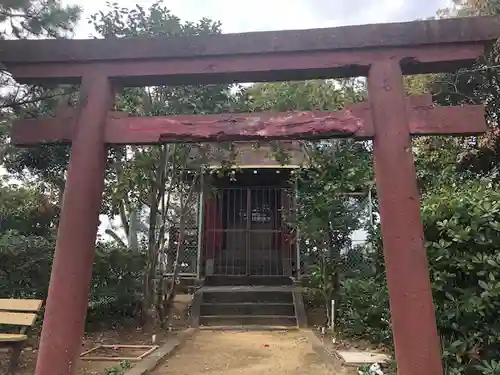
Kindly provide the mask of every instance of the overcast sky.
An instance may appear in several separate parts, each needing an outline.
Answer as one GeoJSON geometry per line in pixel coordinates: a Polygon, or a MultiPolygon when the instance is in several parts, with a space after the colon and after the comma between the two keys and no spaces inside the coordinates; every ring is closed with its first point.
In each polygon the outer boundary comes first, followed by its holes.
{"type": "MultiPolygon", "coordinates": [[[[164,0],[164,4],[178,17],[184,21],[196,21],[204,17],[208,17],[215,21],[221,21],[224,33],[276,30],[316,28],[374,23],[410,21],[435,15],[436,11],[451,4],[451,0],[251,0],[164,0]]],[[[84,14],[76,30],[75,38],[88,38],[95,32],[87,22],[88,16],[103,8],[103,3],[86,0],[61,0],[67,4],[79,4],[84,8],[84,14]]],[[[156,0],[113,0],[123,7],[131,8],[138,4],[148,8],[156,0]]],[[[102,223],[99,229],[100,234],[110,223],[105,217],[101,216],[102,223]]],[[[353,235],[353,241],[365,239],[365,233],[359,231],[353,235]]]]}
{"type": "MultiPolygon", "coordinates": [[[[164,4],[177,16],[184,21],[196,21],[203,17],[209,17],[216,21],[222,21],[223,31],[227,33],[236,32],[315,28],[372,23],[407,21],[433,16],[437,9],[450,5],[451,0],[251,0],[165,0],[164,4]]],[[[86,21],[89,15],[104,7],[103,3],[79,0],[62,0],[67,4],[80,4],[84,9],[84,14],[75,34],[76,38],[87,38],[93,31],[86,21]]],[[[154,2],[154,0],[115,0],[120,6],[132,8],[136,4],[140,4],[146,7],[154,2]]]]}

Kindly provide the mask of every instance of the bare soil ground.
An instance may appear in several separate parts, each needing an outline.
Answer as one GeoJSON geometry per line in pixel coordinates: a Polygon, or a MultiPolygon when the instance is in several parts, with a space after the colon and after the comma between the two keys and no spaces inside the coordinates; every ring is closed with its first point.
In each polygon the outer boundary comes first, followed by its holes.
{"type": "MultiPolygon", "coordinates": [[[[134,326],[130,326],[97,332],[87,333],[84,338],[82,345],[82,352],[90,349],[100,344],[151,344],[152,335],[144,333],[142,329],[134,326]]],[[[16,375],[32,375],[35,373],[36,361],[38,350],[38,338],[32,335],[20,358],[20,367],[16,375]]],[[[191,302],[192,296],[188,295],[178,295],[174,303],[173,318],[171,324],[173,329],[182,329],[186,326],[187,310],[191,302]]],[[[78,369],[75,375],[102,375],[106,369],[114,365],[118,364],[118,361],[79,361],[78,369]]],[[[10,356],[9,352],[0,352],[0,374],[5,374],[10,356]]],[[[168,332],[163,331],[156,334],[156,343],[160,345],[165,342],[168,332]]]]}
{"type": "Polygon", "coordinates": [[[242,332],[236,331],[200,331],[193,337],[171,358],[151,375],[231,375],[235,374],[252,375],[264,375],[268,374],[277,375],[336,375],[313,350],[310,344],[300,331],[257,332],[253,331],[242,332]]]}

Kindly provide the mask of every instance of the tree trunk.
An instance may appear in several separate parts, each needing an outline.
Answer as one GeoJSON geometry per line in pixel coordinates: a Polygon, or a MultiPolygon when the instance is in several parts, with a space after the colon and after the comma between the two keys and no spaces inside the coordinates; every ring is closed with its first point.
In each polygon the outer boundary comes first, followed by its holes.
{"type": "MultiPolygon", "coordinates": [[[[153,331],[157,323],[157,317],[154,300],[154,281],[156,277],[157,259],[157,254],[155,234],[156,230],[157,207],[154,204],[150,206],[148,241],[148,253],[145,274],[144,273],[143,296],[143,312],[144,326],[146,331],[149,332],[153,331]]],[[[152,194],[152,201],[156,195],[157,194],[152,194]]]]}
{"type": "Polygon", "coordinates": [[[163,311],[165,318],[163,324],[168,324],[171,317],[172,307],[177,291],[177,287],[179,283],[178,276],[179,278],[179,264],[181,252],[185,251],[184,250],[185,228],[185,213],[183,213],[180,219],[179,230],[179,235],[177,247],[176,252],[176,256],[174,264],[173,274],[171,278],[171,281],[167,283],[168,288],[167,291],[166,296],[163,302],[163,311]]]}
{"type": "Polygon", "coordinates": [[[171,318],[173,303],[178,289],[177,288],[179,284],[179,274],[180,268],[179,266],[181,255],[184,252],[185,242],[186,219],[187,209],[193,196],[194,188],[197,183],[197,178],[194,178],[185,201],[181,203],[181,213],[179,225],[179,235],[174,264],[173,274],[170,282],[166,283],[169,287],[168,291],[164,300],[163,307],[164,314],[166,318],[163,324],[168,324],[171,318]]]}

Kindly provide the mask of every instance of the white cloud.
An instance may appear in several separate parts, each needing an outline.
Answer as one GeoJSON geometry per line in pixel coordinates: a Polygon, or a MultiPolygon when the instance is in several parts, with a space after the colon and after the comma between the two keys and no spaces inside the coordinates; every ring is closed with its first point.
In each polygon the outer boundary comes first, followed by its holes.
{"type": "MultiPolygon", "coordinates": [[[[438,9],[450,4],[452,0],[301,0],[257,0],[240,2],[233,0],[164,0],[165,5],[177,16],[184,21],[196,21],[205,16],[221,22],[225,33],[256,31],[316,28],[370,23],[406,21],[433,16],[438,9]]],[[[87,38],[93,31],[91,26],[87,24],[88,16],[103,8],[102,3],[94,2],[83,2],[83,0],[62,0],[67,4],[81,4],[84,8],[84,16],[77,29],[76,38],[87,38]]],[[[137,3],[146,8],[156,0],[115,0],[122,7],[133,8],[137,3]]]]}

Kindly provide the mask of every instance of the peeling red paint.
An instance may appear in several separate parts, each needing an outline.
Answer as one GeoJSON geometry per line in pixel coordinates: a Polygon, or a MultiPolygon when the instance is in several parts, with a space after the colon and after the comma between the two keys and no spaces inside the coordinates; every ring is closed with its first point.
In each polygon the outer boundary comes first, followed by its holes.
{"type": "Polygon", "coordinates": [[[500,37],[500,20],[494,16],[313,30],[271,32],[186,38],[91,40],[0,41],[0,60],[19,83],[83,83],[87,94],[80,110],[60,111],[55,119],[25,120],[14,124],[11,143],[18,145],[31,145],[46,142],[73,142],[63,203],[36,375],[70,375],[75,371],[71,365],[78,357],[84,324],[101,193],[103,189],[106,144],[142,144],[163,142],[317,138],[342,137],[374,138],[375,163],[396,354],[399,373],[406,375],[441,375],[440,349],[433,310],[413,162],[411,152],[410,135],[441,134],[478,134],[486,129],[482,106],[434,108],[429,96],[405,99],[401,74],[451,72],[472,62],[483,52],[484,46],[500,37]],[[300,112],[281,114],[250,114],[137,118],[107,111],[112,100],[111,83],[118,87],[129,86],[196,84],[295,80],[319,78],[368,76],[370,103],[360,103],[337,112],[300,112]]]}
{"type": "MultiPolygon", "coordinates": [[[[105,139],[107,144],[148,144],[162,142],[186,142],[207,141],[277,139],[303,139],[353,136],[359,138],[368,139],[374,136],[372,116],[368,102],[351,105],[339,112],[298,112],[267,114],[257,113],[249,114],[190,116],[140,117],[128,117],[125,113],[109,111],[105,129],[105,139]]],[[[462,135],[480,134],[486,131],[486,124],[484,118],[484,108],[480,106],[442,107],[433,107],[430,95],[408,97],[406,104],[411,135],[435,135],[439,134],[462,135]]],[[[11,132],[11,144],[25,146],[41,143],[70,143],[73,136],[74,123],[77,113],[76,109],[67,108],[60,112],[65,116],[46,119],[33,119],[16,121],[11,132]]]]}
{"type": "MultiPolygon", "coordinates": [[[[161,141],[213,141],[273,139],[292,139],[321,137],[328,138],[334,136],[346,136],[355,134],[363,125],[363,119],[353,116],[350,111],[341,111],[337,113],[294,112],[274,114],[247,114],[223,115],[218,117],[204,116],[199,116],[188,119],[184,117],[144,117],[124,118],[113,122],[120,122],[122,127],[128,130],[133,138],[136,133],[151,134],[152,140],[161,141]]],[[[112,128],[113,119],[109,124],[112,128]]]]}

